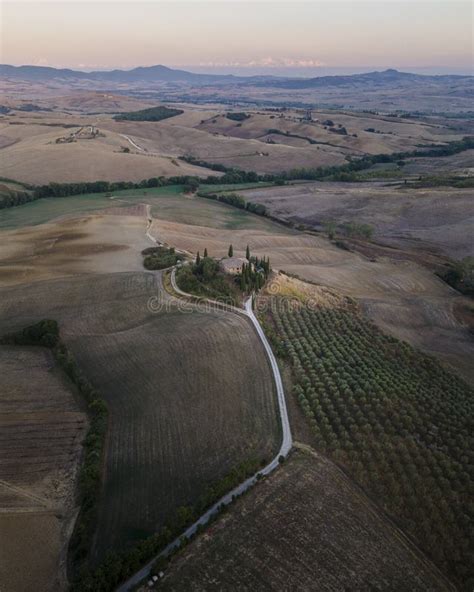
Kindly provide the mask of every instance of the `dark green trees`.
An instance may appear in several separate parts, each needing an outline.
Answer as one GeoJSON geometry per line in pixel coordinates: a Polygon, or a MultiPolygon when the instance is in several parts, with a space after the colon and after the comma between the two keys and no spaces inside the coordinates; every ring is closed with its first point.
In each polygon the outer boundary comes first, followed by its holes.
{"type": "MultiPolygon", "coordinates": [[[[243,292],[259,291],[264,285],[271,271],[269,258],[264,257],[261,259],[254,257],[250,258],[249,263],[243,263],[240,278],[240,287],[243,292]]],[[[248,256],[250,256],[249,248],[247,247],[248,256]]]]}

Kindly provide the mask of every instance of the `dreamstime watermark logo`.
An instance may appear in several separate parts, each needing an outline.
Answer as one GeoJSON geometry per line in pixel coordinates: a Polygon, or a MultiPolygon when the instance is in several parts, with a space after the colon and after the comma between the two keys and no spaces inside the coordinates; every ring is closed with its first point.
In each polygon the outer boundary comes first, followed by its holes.
{"type": "MultiPolygon", "coordinates": [[[[205,313],[212,313],[218,311],[240,312],[245,314],[246,310],[238,305],[231,297],[220,297],[208,299],[190,295],[186,296],[184,294],[173,296],[161,289],[147,300],[147,310],[153,314],[158,314],[171,312],[176,313],[190,314],[194,312],[205,313]]],[[[281,285],[276,279],[269,281],[260,295],[253,294],[244,297],[244,305],[247,306],[250,298],[252,303],[252,309],[255,314],[264,316],[268,312],[274,313],[291,312],[304,308],[310,311],[318,310],[321,306],[317,299],[308,296],[289,293],[282,289],[281,285]]]]}

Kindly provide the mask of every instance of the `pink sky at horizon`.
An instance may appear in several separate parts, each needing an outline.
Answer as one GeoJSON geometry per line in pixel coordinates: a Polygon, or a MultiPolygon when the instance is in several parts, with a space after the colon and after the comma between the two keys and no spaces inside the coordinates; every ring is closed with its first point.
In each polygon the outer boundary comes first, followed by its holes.
{"type": "Polygon", "coordinates": [[[30,64],[87,69],[126,68],[158,64],[180,67],[248,69],[368,67],[472,69],[472,3],[463,1],[397,0],[375,1],[356,0],[289,2],[247,2],[239,0],[206,1],[157,1],[153,2],[109,1],[90,2],[75,0],[37,1],[5,0],[0,7],[1,62],[17,65],[30,64]]]}

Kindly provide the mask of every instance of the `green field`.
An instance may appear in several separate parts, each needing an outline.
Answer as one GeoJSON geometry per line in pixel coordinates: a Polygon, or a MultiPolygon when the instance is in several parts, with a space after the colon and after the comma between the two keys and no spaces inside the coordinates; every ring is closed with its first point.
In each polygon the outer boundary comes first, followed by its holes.
{"type": "MultiPolygon", "coordinates": [[[[0,230],[3,230],[46,223],[59,217],[84,214],[111,207],[123,207],[141,202],[150,204],[152,215],[163,220],[184,224],[199,225],[223,229],[257,229],[276,232],[281,232],[281,228],[275,223],[242,210],[203,198],[183,194],[183,186],[175,185],[156,188],[123,190],[113,193],[113,199],[105,193],[97,193],[57,198],[43,198],[21,206],[0,210],[0,230]]],[[[224,188],[229,186],[222,185],[217,187],[224,188]]]]}
{"type": "Polygon", "coordinates": [[[202,226],[214,228],[231,230],[252,229],[270,232],[281,232],[281,226],[271,221],[225,204],[204,198],[179,196],[177,197],[160,197],[160,199],[151,199],[147,200],[152,206],[152,215],[160,219],[193,226],[202,226]]]}
{"type": "MultiPolygon", "coordinates": [[[[113,201],[106,193],[93,193],[59,198],[43,198],[21,206],[0,210],[0,229],[18,228],[24,226],[43,224],[59,217],[71,215],[78,215],[114,206],[118,207],[130,204],[113,201]]],[[[156,196],[160,195],[173,196],[179,195],[182,191],[181,185],[148,189],[134,189],[115,192],[113,196],[133,202],[144,201],[145,196],[156,196]]]]}
{"type": "Polygon", "coordinates": [[[419,544],[443,571],[466,585],[469,578],[469,530],[472,512],[467,502],[473,483],[471,473],[474,443],[470,424],[474,407],[474,391],[465,383],[447,371],[433,359],[419,353],[408,345],[384,334],[361,317],[348,311],[328,309],[287,311],[283,306],[276,306],[272,315],[279,346],[291,363],[295,385],[294,392],[313,431],[315,447],[344,466],[355,479],[419,544]]]}

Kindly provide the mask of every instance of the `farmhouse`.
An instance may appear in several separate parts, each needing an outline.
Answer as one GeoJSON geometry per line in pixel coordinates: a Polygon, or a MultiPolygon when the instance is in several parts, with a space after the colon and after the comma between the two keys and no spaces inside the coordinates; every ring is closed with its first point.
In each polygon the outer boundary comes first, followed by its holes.
{"type": "Polygon", "coordinates": [[[235,275],[236,274],[241,273],[243,264],[248,263],[245,258],[233,257],[228,257],[220,260],[219,266],[222,271],[226,273],[235,275]]]}

